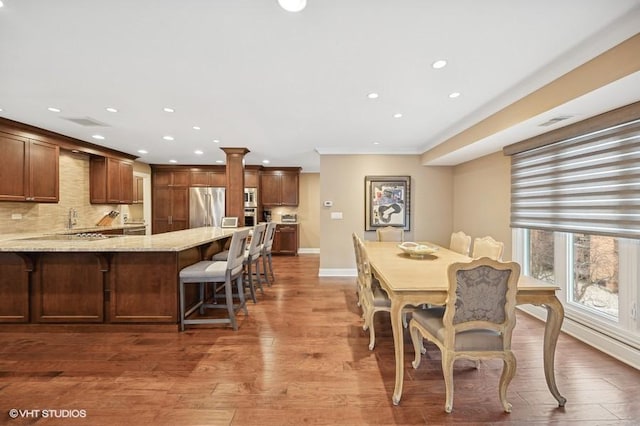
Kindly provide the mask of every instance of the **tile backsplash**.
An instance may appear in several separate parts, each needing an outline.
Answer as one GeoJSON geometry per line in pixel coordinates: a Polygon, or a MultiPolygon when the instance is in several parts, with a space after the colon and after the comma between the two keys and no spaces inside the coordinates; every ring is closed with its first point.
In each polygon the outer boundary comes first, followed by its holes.
{"type": "Polygon", "coordinates": [[[60,178],[59,185],[59,203],[8,202],[0,201],[0,234],[6,233],[29,232],[57,232],[67,230],[67,224],[69,209],[74,208],[77,212],[77,222],[74,228],[93,227],[107,213],[113,209],[122,213],[114,220],[114,224],[122,223],[122,219],[125,214],[131,218],[128,205],[91,205],[89,199],[89,155],[61,151],[59,161],[60,178]]]}

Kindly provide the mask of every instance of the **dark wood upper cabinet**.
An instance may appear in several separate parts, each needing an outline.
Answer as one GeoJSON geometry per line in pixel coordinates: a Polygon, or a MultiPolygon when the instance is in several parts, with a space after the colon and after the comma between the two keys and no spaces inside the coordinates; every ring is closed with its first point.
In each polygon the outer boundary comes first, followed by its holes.
{"type": "Polygon", "coordinates": [[[135,204],[139,204],[144,202],[144,180],[143,178],[138,176],[134,176],[133,191],[133,203],[135,204]]]}
{"type": "Polygon", "coordinates": [[[256,169],[249,169],[245,168],[244,175],[244,186],[247,188],[259,188],[259,171],[256,167],[256,169]]]}
{"type": "Polygon", "coordinates": [[[114,158],[96,156],[92,156],[90,160],[90,202],[93,204],[133,204],[133,165],[131,162],[114,158]]]}
{"type": "Polygon", "coordinates": [[[262,171],[260,178],[261,204],[264,206],[297,206],[299,202],[298,200],[299,186],[299,168],[288,168],[286,169],[266,169],[262,171]]]}
{"type": "Polygon", "coordinates": [[[191,174],[190,186],[197,187],[226,187],[226,177],[224,167],[219,170],[212,171],[208,170],[191,170],[190,174],[191,174]]]}
{"type": "Polygon", "coordinates": [[[53,144],[7,133],[0,132],[0,148],[2,152],[0,159],[0,200],[10,201],[59,202],[59,147],[53,144]]]}

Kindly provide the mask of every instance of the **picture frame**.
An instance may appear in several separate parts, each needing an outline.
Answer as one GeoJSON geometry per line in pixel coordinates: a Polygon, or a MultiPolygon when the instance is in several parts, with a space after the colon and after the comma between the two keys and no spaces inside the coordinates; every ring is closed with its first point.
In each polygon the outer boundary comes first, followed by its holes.
{"type": "Polygon", "coordinates": [[[411,176],[365,176],[365,231],[371,231],[383,227],[389,226],[400,227],[407,231],[410,230],[410,190],[411,176]]]}

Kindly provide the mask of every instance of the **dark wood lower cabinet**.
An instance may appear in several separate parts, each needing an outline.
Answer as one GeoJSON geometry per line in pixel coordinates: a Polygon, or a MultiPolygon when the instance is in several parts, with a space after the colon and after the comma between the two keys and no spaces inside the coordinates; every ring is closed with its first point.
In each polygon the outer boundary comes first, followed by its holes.
{"type": "Polygon", "coordinates": [[[32,295],[31,299],[32,315],[32,322],[45,323],[100,323],[104,321],[104,305],[105,273],[108,269],[108,262],[104,254],[97,253],[75,252],[71,253],[63,252],[40,253],[36,256],[35,269],[32,275],[32,295]]]}
{"type": "MultiPolygon", "coordinates": [[[[58,252],[0,253],[0,323],[71,324],[123,323],[128,324],[177,324],[179,316],[178,305],[179,271],[186,267],[223,250],[227,239],[222,239],[180,251],[151,252],[147,251],[111,252],[58,252]]],[[[190,286],[187,293],[187,300],[190,304],[198,299],[196,286],[190,286]]]]}
{"type": "Polygon", "coordinates": [[[177,278],[180,268],[181,259],[185,266],[192,264],[200,260],[199,250],[194,248],[180,253],[169,253],[165,252],[157,253],[142,252],[138,253],[115,253],[112,259],[109,284],[110,323],[176,323],[178,319],[177,312],[177,278]]]}
{"type": "Polygon", "coordinates": [[[278,224],[276,227],[276,231],[272,248],[272,254],[297,255],[299,245],[298,232],[298,224],[278,224]]]}
{"type": "Polygon", "coordinates": [[[30,258],[21,254],[9,253],[0,253],[0,263],[2,266],[2,273],[0,273],[0,307],[0,323],[25,323],[30,320],[29,313],[29,274],[33,269],[33,265],[30,258]]]}

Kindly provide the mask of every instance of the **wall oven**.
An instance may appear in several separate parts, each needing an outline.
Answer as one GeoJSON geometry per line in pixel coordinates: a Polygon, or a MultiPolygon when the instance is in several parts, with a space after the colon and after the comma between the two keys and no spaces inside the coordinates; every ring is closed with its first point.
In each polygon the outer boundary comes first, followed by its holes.
{"type": "Polygon", "coordinates": [[[247,208],[256,208],[258,204],[257,193],[257,188],[244,188],[244,206],[247,208]]]}
{"type": "Polygon", "coordinates": [[[244,210],[244,218],[245,226],[249,227],[251,226],[255,226],[257,223],[257,209],[258,208],[254,207],[249,208],[245,207],[244,210]]]}

